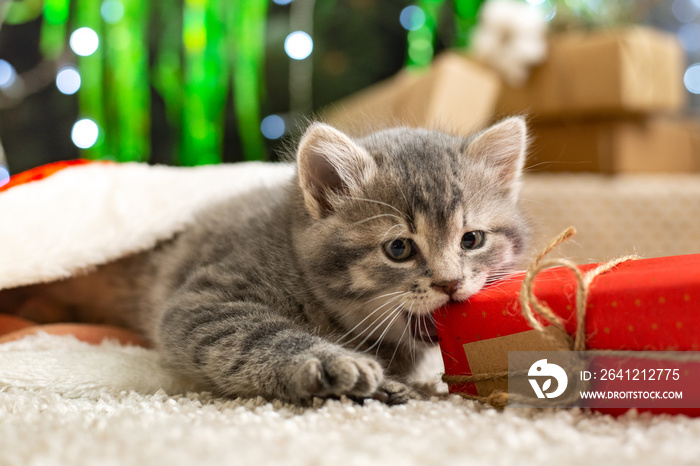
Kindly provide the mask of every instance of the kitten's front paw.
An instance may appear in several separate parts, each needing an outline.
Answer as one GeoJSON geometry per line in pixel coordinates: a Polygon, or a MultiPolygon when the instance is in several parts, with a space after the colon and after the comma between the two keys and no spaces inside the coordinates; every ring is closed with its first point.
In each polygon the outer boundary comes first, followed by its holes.
{"type": "Polygon", "coordinates": [[[423,398],[418,392],[406,384],[387,378],[381,384],[378,391],[372,397],[391,406],[396,405],[405,404],[411,399],[419,399],[423,398]]]}
{"type": "Polygon", "coordinates": [[[383,369],[377,361],[370,357],[342,350],[344,351],[329,351],[314,355],[302,363],[293,378],[293,385],[298,388],[299,398],[340,396],[344,395],[363,398],[369,397],[376,392],[383,380],[383,369]]]}

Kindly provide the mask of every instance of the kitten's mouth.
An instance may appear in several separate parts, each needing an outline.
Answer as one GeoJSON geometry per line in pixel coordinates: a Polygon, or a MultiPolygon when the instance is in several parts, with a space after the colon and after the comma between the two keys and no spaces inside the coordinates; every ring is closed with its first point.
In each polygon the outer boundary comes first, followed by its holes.
{"type": "Polygon", "coordinates": [[[438,335],[436,325],[434,320],[430,314],[420,314],[412,313],[408,315],[409,325],[412,337],[416,340],[431,345],[436,345],[438,342],[438,335]]]}

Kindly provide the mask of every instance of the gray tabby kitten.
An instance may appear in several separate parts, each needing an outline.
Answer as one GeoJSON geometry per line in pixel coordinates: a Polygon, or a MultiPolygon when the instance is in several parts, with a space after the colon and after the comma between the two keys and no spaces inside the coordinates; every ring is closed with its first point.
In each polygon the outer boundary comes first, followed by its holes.
{"type": "Polygon", "coordinates": [[[324,124],[311,124],[298,146],[296,176],[288,185],[260,189],[202,212],[196,224],[154,250],[104,267],[100,279],[85,276],[78,290],[48,293],[71,303],[85,319],[101,311],[103,320],[131,326],[145,333],[172,367],[225,396],[259,396],[305,404],[314,397],[375,397],[393,405],[415,395],[405,382],[427,349],[437,344],[437,332],[430,313],[450,301],[464,301],[487,283],[511,269],[523,248],[527,229],[518,206],[518,194],[527,141],[525,122],[518,117],[507,119],[481,133],[466,139],[434,131],[400,128],[383,131],[355,140],[324,124]],[[92,294],[91,309],[83,311],[75,296],[92,294]]]}

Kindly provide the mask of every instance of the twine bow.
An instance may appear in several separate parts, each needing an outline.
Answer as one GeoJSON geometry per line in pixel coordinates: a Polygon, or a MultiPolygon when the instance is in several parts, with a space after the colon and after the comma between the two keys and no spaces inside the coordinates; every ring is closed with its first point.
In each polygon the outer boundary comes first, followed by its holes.
{"type": "MultiPolygon", "coordinates": [[[[569,227],[552,240],[529,265],[522,284],[520,296],[521,311],[524,317],[532,328],[538,331],[553,344],[556,349],[568,351],[586,351],[586,312],[587,302],[590,285],[596,277],[610,270],[621,263],[640,258],[635,255],[628,255],[617,258],[602,264],[584,274],[579,269],[572,261],[563,258],[549,259],[544,260],[545,256],[555,247],[575,235],[576,231],[574,227],[569,227]],[[575,308],[577,324],[573,339],[566,331],[563,322],[551,309],[548,305],[538,300],[534,293],[534,280],[542,270],[560,265],[569,269],[575,274],[577,285],[575,303],[575,308]],[[543,325],[537,317],[547,322],[549,326],[543,325]]],[[[467,375],[443,375],[442,380],[449,385],[481,382],[507,379],[509,375],[519,375],[503,371],[498,372],[467,375]]],[[[509,400],[508,393],[501,391],[495,391],[487,396],[475,396],[461,393],[465,398],[474,399],[487,403],[496,408],[501,408],[507,405],[509,400]]],[[[515,401],[511,394],[510,401],[515,401]]]]}

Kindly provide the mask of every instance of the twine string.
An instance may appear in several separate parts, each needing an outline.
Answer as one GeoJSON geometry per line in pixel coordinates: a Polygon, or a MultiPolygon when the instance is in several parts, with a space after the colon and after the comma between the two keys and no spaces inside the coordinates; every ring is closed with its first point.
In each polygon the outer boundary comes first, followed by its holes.
{"type": "MultiPolygon", "coordinates": [[[[556,350],[571,351],[586,351],[586,310],[590,285],[596,277],[610,270],[621,263],[640,258],[635,255],[626,255],[604,263],[584,274],[580,270],[572,261],[563,258],[545,259],[545,257],[553,248],[574,236],[576,232],[575,227],[569,227],[550,241],[528,267],[522,285],[520,295],[521,311],[528,324],[550,342],[556,350]],[[574,273],[576,280],[575,310],[576,316],[576,330],[573,338],[567,333],[562,319],[555,314],[547,304],[540,301],[534,294],[534,281],[538,274],[544,270],[556,266],[566,267],[574,273]],[[541,320],[546,322],[550,325],[542,325],[541,320]]],[[[528,371],[500,371],[496,372],[462,375],[443,375],[442,380],[449,385],[503,380],[513,376],[524,375],[528,371]]],[[[479,396],[460,394],[466,398],[474,399],[498,408],[506,406],[510,402],[522,402],[535,406],[539,403],[530,398],[497,390],[486,396],[479,396]]]]}

